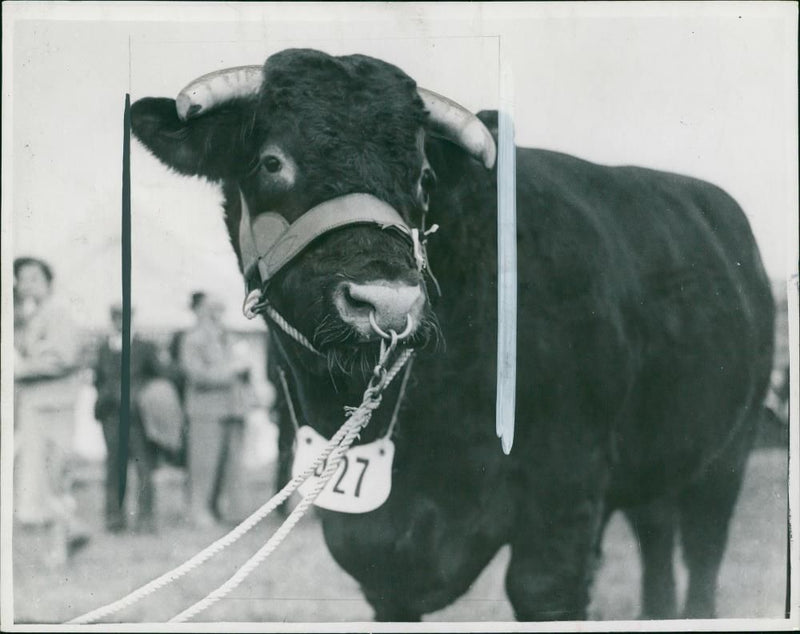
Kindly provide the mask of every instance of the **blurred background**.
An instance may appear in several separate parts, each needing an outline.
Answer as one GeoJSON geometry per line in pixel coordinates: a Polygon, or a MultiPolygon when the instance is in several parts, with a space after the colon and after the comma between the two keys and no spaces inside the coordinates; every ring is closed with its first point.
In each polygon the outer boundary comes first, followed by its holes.
{"type": "MultiPolygon", "coordinates": [[[[173,96],[194,77],[223,67],[262,63],[269,54],[288,47],[312,47],[334,54],[365,53],[399,65],[420,84],[476,110],[498,107],[498,68],[508,69],[513,77],[513,110],[518,144],[561,151],[606,164],[634,164],[684,173],[711,181],[727,190],[747,212],[774,288],[779,314],[775,382],[777,391],[788,370],[787,282],[797,267],[797,170],[796,18],[782,2],[712,4],[341,4],[198,4],[96,5],[18,4],[4,11],[3,307],[9,309],[12,255],[41,257],[54,267],[54,291],[79,326],[81,372],[72,443],[75,505],[91,539],[60,573],[42,569],[36,556],[46,537],[36,532],[14,531],[14,604],[18,621],[59,621],[114,599],[181,561],[220,534],[220,525],[199,529],[186,522],[185,469],[160,455],[154,468],[158,533],[109,533],[104,530],[102,492],[106,452],[101,425],[93,416],[97,396],[93,369],[110,327],[109,308],[121,299],[120,230],[123,97],[173,96]]],[[[242,453],[249,511],[267,499],[273,488],[277,431],[268,413],[275,389],[266,382],[266,331],[262,322],[242,317],[243,286],[223,225],[217,186],[170,173],[134,141],[132,145],[133,197],[133,298],[136,334],[154,345],[166,365],[173,336],[192,327],[191,292],[202,290],[221,298],[226,308],[222,318],[232,346],[244,351],[255,396],[245,411],[242,453]]],[[[751,464],[721,588],[721,616],[782,616],[785,602],[787,404],[779,396],[751,464]]],[[[315,521],[306,521],[266,569],[207,617],[211,620],[367,620],[372,616],[355,585],[330,559],[315,521]]],[[[637,614],[636,541],[621,520],[610,524],[593,610],[595,618],[632,618],[637,614]]],[[[504,620],[512,617],[502,592],[503,552],[463,601],[433,618],[460,620],[504,620]]],[[[227,560],[208,573],[216,582],[193,581],[149,607],[122,613],[127,620],[159,620],[227,577],[227,560]]],[[[137,476],[131,470],[130,516],[137,513],[137,476]]],[[[265,534],[258,531],[235,552],[253,549],[265,534]]],[[[3,345],[8,346],[9,320],[3,319],[3,345]]],[[[11,382],[4,372],[4,395],[11,382]]]]}

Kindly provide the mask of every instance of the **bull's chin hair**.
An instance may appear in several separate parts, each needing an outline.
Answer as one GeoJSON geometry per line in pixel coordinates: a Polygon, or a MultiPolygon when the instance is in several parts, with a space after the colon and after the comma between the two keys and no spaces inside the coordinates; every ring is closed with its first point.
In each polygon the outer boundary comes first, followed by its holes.
{"type": "MultiPolygon", "coordinates": [[[[379,345],[375,342],[366,343],[360,340],[358,335],[353,329],[329,314],[325,316],[316,329],[313,338],[314,344],[326,357],[329,374],[334,382],[337,375],[364,381],[368,380],[378,359],[379,345]]],[[[444,350],[444,340],[435,314],[431,313],[424,316],[417,330],[408,343],[413,348],[426,348],[436,351],[444,350]]]]}

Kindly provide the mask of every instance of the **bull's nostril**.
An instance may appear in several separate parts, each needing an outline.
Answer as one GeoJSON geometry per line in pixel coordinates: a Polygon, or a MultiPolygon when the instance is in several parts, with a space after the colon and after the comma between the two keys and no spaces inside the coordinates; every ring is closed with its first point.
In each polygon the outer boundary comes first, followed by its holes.
{"type": "Polygon", "coordinates": [[[369,311],[374,310],[374,306],[367,300],[354,296],[350,286],[346,285],[343,290],[343,295],[348,304],[349,304],[354,308],[369,311]]]}
{"type": "Polygon", "coordinates": [[[343,321],[351,325],[364,336],[374,336],[377,331],[371,324],[372,322],[385,332],[393,330],[399,334],[411,324],[417,325],[425,302],[424,293],[419,285],[409,285],[395,281],[379,280],[365,283],[345,282],[338,287],[333,299],[339,315],[343,321]]]}

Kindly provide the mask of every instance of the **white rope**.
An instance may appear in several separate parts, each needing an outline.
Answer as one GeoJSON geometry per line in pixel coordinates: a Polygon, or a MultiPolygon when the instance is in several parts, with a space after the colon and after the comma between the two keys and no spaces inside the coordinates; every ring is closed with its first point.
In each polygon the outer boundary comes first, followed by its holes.
{"type": "Polygon", "coordinates": [[[390,371],[387,374],[383,384],[382,383],[381,389],[385,389],[393,381],[397,374],[408,361],[410,360],[414,353],[414,349],[404,349],[390,371]]]}
{"type": "MultiPolygon", "coordinates": [[[[398,419],[399,413],[405,394],[413,363],[413,357],[410,357],[406,365],[398,396],[384,438],[389,439],[391,438],[398,419]]],[[[292,424],[296,433],[299,432],[299,422],[289,388],[285,373],[283,369],[279,367],[278,370],[280,382],[286,399],[292,424]]]]}
{"type": "Polygon", "coordinates": [[[339,431],[346,430],[342,441],[333,451],[324,471],[310,493],[305,496],[274,535],[232,576],[223,584],[196,603],[171,619],[170,623],[184,622],[195,616],[223,598],[237,587],[278,547],[325,487],[337,470],[342,457],[369,422],[373,411],[380,405],[382,392],[394,378],[414,352],[406,348],[381,383],[377,388],[368,387],[361,404],[346,421],[339,431]]]}
{"type": "Polygon", "coordinates": [[[302,517],[337,470],[342,457],[363,428],[369,421],[372,410],[361,407],[345,424],[348,429],[342,444],[335,448],[325,469],[310,493],[304,497],[282,525],[260,549],[223,584],[195,604],[169,620],[170,623],[178,623],[187,621],[223,598],[242,583],[281,543],[302,517]]]}
{"type": "Polygon", "coordinates": [[[267,304],[264,309],[270,319],[290,336],[309,350],[319,356],[323,356],[303,334],[293,327],[271,306],[267,304]]]}
{"type": "Polygon", "coordinates": [[[91,623],[119,611],[136,603],[145,597],[177,580],[238,540],[283,503],[294,491],[320,467],[345,436],[347,429],[343,426],[334,435],[312,466],[294,478],[279,492],[231,531],[179,566],[155,579],[120,599],[68,621],[67,624],[82,624],[91,623]]]}
{"type": "MultiPolygon", "coordinates": [[[[312,465],[294,478],[279,492],[231,531],[179,566],[155,579],[120,599],[70,620],[66,624],[85,624],[92,623],[132,605],[149,595],[182,577],[238,540],[277,508],[335,452],[337,466],[345,450],[339,451],[347,441],[347,449],[352,444],[358,433],[370,420],[372,411],[380,404],[381,394],[412,355],[414,350],[405,349],[380,384],[365,391],[363,402],[337,431],[312,465]]],[[[265,558],[276,548],[314,500],[335,471],[328,474],[333,460],[331,460],[310,495],[304,498],[273,536],[245,566],[261,555],[254,565],[250,566],[242,577],[238,573],[215,592],[219,592],[235,579],[239,579],[222,594],[212,599],[210,595],[174,618],[174,620],[191,611],[190,616],[204,609],[235,588],[265,558]],[[206,599],[211,602],[198,608],[206,599]],[[299,508],[304,510],[300,513],[296,513],[299,508]]]]}
{"type": "Polygon", "coordinates": [[[296,341],[315,354],[324,357],[303,334],[289,324],[267,301],[260,289],[255,289],[246,294],[242,309],[244,316],[248,319],[252,319],[264,311],[270,319],[296,341]]]}

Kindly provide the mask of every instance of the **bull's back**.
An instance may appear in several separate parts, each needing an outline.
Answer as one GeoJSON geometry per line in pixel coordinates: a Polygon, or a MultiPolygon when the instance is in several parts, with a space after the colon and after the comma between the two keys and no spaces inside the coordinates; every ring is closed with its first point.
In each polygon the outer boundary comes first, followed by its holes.
{"type": "Polygon", "coordinates": [[[727,445],[749,434],[766,387],[771,366],[774,310],[769,286],[748,221],[739,206],[719,188],[692,178],[635,167],[604,167],[552,152],[521,150],[518,156],[520,247],[520,340],[522,375],[538,377],[538,390],[524,389],[521,406],[546,425],[576,415],[606,433],[623,497],[646,495],[653,489],[678,483],[707,463],[727,445]]]}

